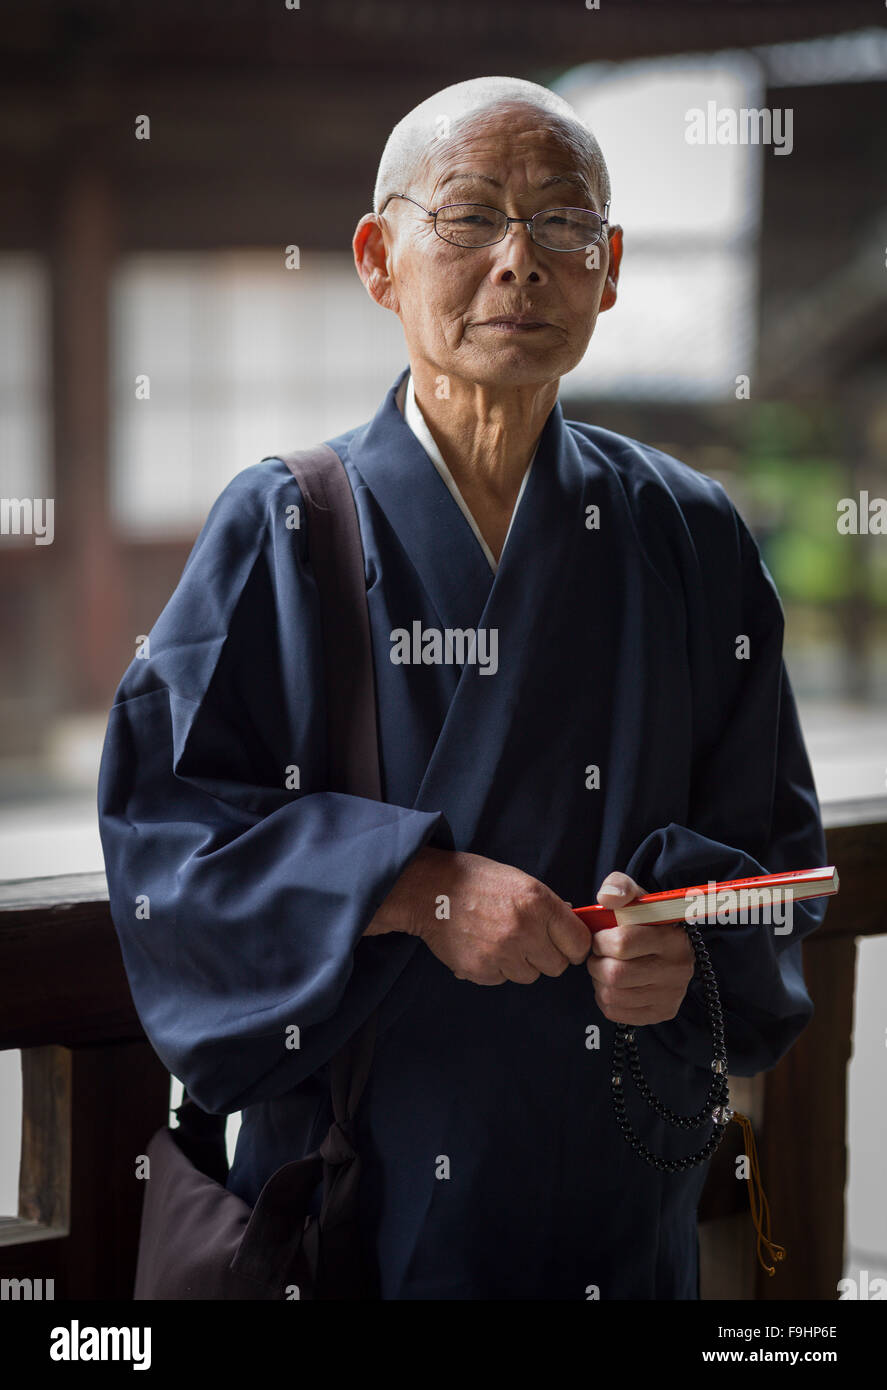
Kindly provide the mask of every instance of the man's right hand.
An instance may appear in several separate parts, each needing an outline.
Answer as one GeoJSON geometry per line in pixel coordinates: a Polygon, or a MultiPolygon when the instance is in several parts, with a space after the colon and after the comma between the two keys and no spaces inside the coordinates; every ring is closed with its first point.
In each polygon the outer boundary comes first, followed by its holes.
{"type": "Polygon", "coordinates": [[[383,903],[364,934],[371,935],[400,930],[417,936],[458,978],[482,985],[496,985],[507,981],[531,984],[542,974],[556,978],[571,964],[581,964],[589,954],[591,934],[563,900],[544,884],[521,870],[478,855],[424,847],[412,860],[383,903]]]}

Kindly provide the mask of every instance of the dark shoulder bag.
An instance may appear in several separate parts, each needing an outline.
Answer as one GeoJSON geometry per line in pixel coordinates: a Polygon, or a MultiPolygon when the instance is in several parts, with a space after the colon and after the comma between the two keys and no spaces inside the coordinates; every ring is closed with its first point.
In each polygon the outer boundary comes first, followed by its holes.
{"type": "MultiPolygon", "coordinates": [[[[179,1128],[160,1128],[146,1147],[151,1169],[143,1205],[134,1299],[356,1299],[374,1297],[361,1252],[357,1202],[360,1161],[351,1142],[351,1126],[371,1066],[376,1024],[375,1012],[330,1063],[330,1083],[334,1120],[322,1144],[312,1154],[285,1164],[269,1177],[253,1208],[224,1186],[228,1171],[225,1137],[226,1116],[206,1113],[187,1094],[177,1112],[179,1128]],[[308,1213],[313,1195],[322,1182],[320,1214],[308,1213]]],[[[308,544],[320,599],[331,789],[381,800],[371,646],[361,539],[351,486],[340,458],[328,445],[280,456],[297,478],[308,515],[308,544]]]]}

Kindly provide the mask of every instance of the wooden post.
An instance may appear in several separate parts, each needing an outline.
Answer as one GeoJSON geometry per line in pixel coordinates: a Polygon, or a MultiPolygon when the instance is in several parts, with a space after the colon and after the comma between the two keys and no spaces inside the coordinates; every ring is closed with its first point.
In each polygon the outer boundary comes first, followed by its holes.
{"type": "Polygon", "coordinates": [[[23,1050],[21,1055],[22,1077],[22,1126],[19,1194],[19,1216],[26,1221],[37,1223],[48,1232],[67,1236],[70,1227],[71,1149],[71,1053],[66,1047],[44,1046],[23,1050]]]}
{"type": "Polygon", "coordinates": [[[131,1298],[144,1184],[136,1175],[136,1162],[154,1131],[169,1119],[170,1076],[144,1037],[132,1001],[109,910],[104,875],[96,874],[0,885],[0,1046],[22,1046],[23,1110],[19,1216],[0,1221],[0,1278],[55,1280],[55,1298],[131,1298]]]}
{"type": "MultiPolygon", "coordinates": [[[[744,1150],[743,1132],[735,1121],[729,1125],[723,1140],[712,1159],[699,1207],[700,1297],[704,1300],[752,1300],[755,1296],[757,1260],[755,1230],[751,1217],[747,1183],[736,1178],[736,1159],[744,1150]]],[[[730,1077],[730,1105],[749,1117],[757,1135],[763,1111],[764,1093],[764,1075],[750,1078],[730,1077]]]]}
{"type": "Polygon", "coordinates": [[[110,333],[109,294],[116,240],[115,210],[108,180],[100,165],[77,161],[62,175],[52,260],[55,470],[52,494],[55,500],[55,574],[66,576],[58,588],[56,675],[70,709],[104,708],[119,678],[119,645],[114,639],[121,623],[122,601],[119,557],[110,521],[109,410],[110,333]]]}
{"type": "Polygon", "coordinates": [[[852,935],[813,935],[803,946],[805,980],[816,1009],[812,1021],[778,1067],[765,1074],[764,1124],[757,1137],[762,1176],[771,1211],[773,1238],[787,1248],[787,1257],[770,1277],[758,1265],[755,1297],[761,1300],[810,1299],[835,1300],[844,1260],[844,1214],[847,1161],[845,1136],[847,1068],[851,1056],[856,943],[852,935]]]}
{"type": "Polygon", "coordinates": [[[72,1053],[72,1105],[77,1121],[72,1138],[72,1195],[67,1280],[69,1298],[132,1299],[142,1202],[147,1180],[136,1177],[136,1163],[156,1129],[169,1119],[170,1076],[146,1041],[75,1049],[72,1053]]]}
{"type": "Polygon", "coordinates": [[[136,1162],[154,1131],[169,1118],[170,1077],[146,1041],[71,1049],[52,1045],[22,1051],[23,1085],[22,1155],[18,1219],[5,1221],[0,1229],[0,1275],[5,1278],[53,1280],[55,1299],[131,1299],[145,1180],[136,1177],[136,1162]]]}
{"type": "Polygon", "coordinates": [[[752,1118],[763,1186],[770,1206],[772,1239],[786,1247],[787,1257],[770,1277],[759,1264],[746,1193],[742,1211],[732,1205],[737,1184],[727,1168],[713,1162],[700,1205],[701,1294],[704,1299],[835,1300],[843,1270],[846,1179],[847,1069],[851,1055],[857,938],[884,934],[885,915],[877,883],[887,852],[887,799],[836,802],[822,808],[827,834],[827,862],[837,864],[841,881],[840,894],[829,901],[824,924],[803,943],[803,970],[815,1012],[808,1026],[776,1067],[751,1079],[752,1094],[733,1093],[736,1079],[731,1077],[732,1102],[752,1118]]]}

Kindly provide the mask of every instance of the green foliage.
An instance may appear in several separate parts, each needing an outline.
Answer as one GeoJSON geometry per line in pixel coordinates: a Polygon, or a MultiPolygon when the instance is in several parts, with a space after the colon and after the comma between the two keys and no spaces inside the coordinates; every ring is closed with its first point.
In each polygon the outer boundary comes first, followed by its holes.
{"type": "Polygon", "coordinates": [[[842,493],[843,476],[832,460],[817,458],[802,461],[772,456],[752,460],[745,480],[757,515],[773,521],[766,525],[761,547],[779,589],[786,599],[828,604],[844,598],[852,592],[854,559],[848,539],[836,531],[836,504],[842,493]]]}
{"type": "Polygon", "coordinates": [[[837,530],[837,502],[852,490],[837,454],[838,423],[829,408],[768,403],[759,405],[750,419],[741,468],[744,493],[749,500],[750,522],[757,535],[766,562],[785,601],[830,605],[867,590],[874,605],[887,607],[887,537],[840,535],[837,530]],[[824,448],[835,447],[835,454],[823,453],[824,448]]]}

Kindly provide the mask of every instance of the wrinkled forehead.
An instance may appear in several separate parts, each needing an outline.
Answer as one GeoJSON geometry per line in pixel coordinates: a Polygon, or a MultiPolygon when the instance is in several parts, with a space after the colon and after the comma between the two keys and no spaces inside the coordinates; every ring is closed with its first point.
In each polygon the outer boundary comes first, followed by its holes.
{"type": "Polygon", "coordinates": [[[597,179],[586,132],[577,124],[544,109],[521,103],[502,103],[454,117],[442,112],[416,164],[416,176],[428,198],[440,191],[476,182],[478,191],[495,186],[476,177],[483,174],[503,185],[513,175],[524,175],[534,184],[547,177],[562,176],[566,181],[556,186],[595,193],[597,179]]]}

